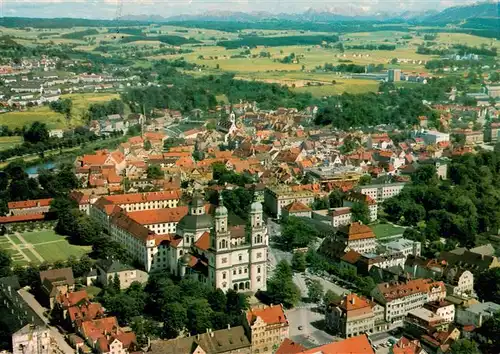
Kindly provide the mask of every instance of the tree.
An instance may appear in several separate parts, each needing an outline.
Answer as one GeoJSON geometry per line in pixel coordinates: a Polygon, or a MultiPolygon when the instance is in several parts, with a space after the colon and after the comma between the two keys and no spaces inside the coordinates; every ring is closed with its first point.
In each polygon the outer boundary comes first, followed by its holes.
{"type": "Polygon", "coordinates": [[[12,263],[10,256],[5,250],[1,249],[0,250],[0,278],[5,277],[11,275],[12,271],[11,269],[12,263]]]}
{"type": "Polygon", "coordinates": [[[492,268],[480,273],[475,283],[475,289],[477,293],[479,298],[485,301],[489,301],[497,303],[500,303],[500,268],[492,268]]]}
{"type": "Polygon", "coordinates": [[[317,303],[321,300],[324,295],[324,291],[323,286],[319,280],[315,279],[312,280],[311,279],[307,285],[308,291],[308,297],[310,302],[317,303]]]}
{"type": "Polygon", "coordinates": [[[304,272],[306,269],[307,264],[306,261],[306,257],[305,253],[301,252],[294,252],[292,259],[291,265],[293,270],[297,272],[304,272]]]}
{"type": "Polygon", "coordinates": [[[48,141],[49,137],[49,133],[46,124],[38,121],[36,121],[32,123],[32,125],[23,133],[23,137],[25,141],[25,142],[29,142],[33,144],[35,144],[48,141]]]}
{"type": "Polygon", "coordinates": [[[425,164],[427,165],[420,166],[417,170],[412,176],[412,179],[413,183],[417,184],[428,185],[432,185],[437,183],[437,171],[435,166],[433,165],[425,164]]]}
{"type": "Polygon", "coordinates": [[[246,295],[237,292],[232,289],[229,289],[226,294],[227,301],[226,304],[226,312],[229,316],[230,321],[231,325],[236,326],[242,324],[241,312],[249,308],[248,299],[246,295]]]}
{"type": "Polygon", "coordinates": [[[144,149],[144,150],[149,151],[152,149],[152,145],[151,141],[147,140],[145,140],[143,145],[144,149]]]}
{"type": "Polygon", "coordinates": [[[136,335],[138,345],[142,347],[148,344],[148,338],[157,338],[159,330],[157,324],[153,321],[149,319],[146,319],[140,316],[132,318],[131,329],[136,335]]]}
{"type": "Polygon", "coordinates": [[[188,305],[187,314],[187,328],[191,334],[204,333],[207,329],[212,327],[211,319],[213,315],[213,311],[210,307],[209,302],[205,299],[196,299],[191,301],[188,305]]]}
{"type": "Polygon", "coordinates": [[[372,179],[371,175],[364,175],[362,176],[361,176],[358,183],[360,184],[358,185],[367,185],[371,183],[372,179]]]}
{"type": "Polygon", "coordinates": [[[487,319],[478,330],[478,333],[486,338],[487,343],[485,344],[485,348],[484,352],[491,353],[491,354],[496,353],[500,353],[500,338],[498,334],[500,333],[500,311],[497,311],[494,315],[487,319]]]}
{"type": "Polygon", "coordinates": [[[213,311],[218,312],[224,312],[226,309],[226,295],[221,289],[217,288],[209,293],[207,299],[213,311]]]}
{"type": "Polygon", "coordinates": [[[362,202],[355,202],[351,208],[352,218],[355,221],[359,221],[363,223],[364,224],[369,224],[370,222],[370,211],[367,204],[362,202]]]}
{"type": "Polygon", "coordinates": [[[177,337],[181,331],[183,331],[186,325],[187,321],[187,310],[181,303],[177,302],[172,302],[174,303],[167,304],[163,311],[164,321],[162,337],[169,339],[177,337]]]}
{"type": "Polygon", "coordinates": [[[164,173],[159,165],[148,165],[147,170],[147,177],[151,179],[163,179],[164,177],[164,173]]]}
{"type": "Polygon", "coordinates": [[[340,296],[336,294],[331,290],[330,289],[325,292],[325,293],[322,300],[324,306],[327,306],[333,303],[337,303],[341,298],[340,296]]]}
{"type": "Polygon", "coordinates": [[[329,198],[329,203],[331,208],[342,207],[343,204],[344,194],[340,189],[335,189],[335,190],[331,192],[328,198],[329,198]]]}
{"type": "Polygon", "coordinates": [[[474,341],[471,341],[467,339],[459,339],[455,341],[454,341],[452,345],[451,346],[451,352],[454,354],[481,354],[477,345],[474,341]]]}
{"type": "Polygon", "coordinates": [[[282,248],[286,250],[291,250],[295,248],[301,248],[306,247],[316,238],[318,233],[314,227],[299,218],[292,216],[291,215],[287,220],[282,222],[282,230],[281,235],[278,240],[282,248]]]}
{"type": "Polygon", "coordinates": [[[115,291],[119,292],[121,289],[120,279],[117,273],[115,273],[113,280],[112,286],[115,291]]]}
{"type": "Polygon", "coordinates": [[[300,290],[293,281],[293,274],[290,265],[284,260],[277,264],[274,275],[267,283],[267,296],[270,302],[274,304],[282,304],[286,308],[291,308],[296,305],[300,298],[300,290]]]}

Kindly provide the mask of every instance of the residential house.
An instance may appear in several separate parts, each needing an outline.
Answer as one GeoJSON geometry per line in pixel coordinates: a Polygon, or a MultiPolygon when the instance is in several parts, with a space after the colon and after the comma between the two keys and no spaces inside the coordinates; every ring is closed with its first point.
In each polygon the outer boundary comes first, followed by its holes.
{"type": "Polygon", "coordinates": [[[444,273],[448,294],[452,295],[463,296],[474,296],[474,276],[472,272],[468,270],[459,268],[458,266],[451,266],[446,269],[444,273]]]}
{"type": "Polygon", "coordinates": [[[46,198],[48,199],[26,200],[24,201],[8,202],[9,215],[22,215],[41,214],[45,214],[49,212],[50,208],[50,204],[53,199],[51,198],[46,198]]]}
{"type": "Polygon", "coordinates": [[[407,257],[411,255],[419,257],[421,253],[421,243],[417,241],[410,240],[403,238],[399,238],[401,239],[393,240],[383,244],[387,252],[391,254],[394,253],[400,253],[407,257]]]}
{"type": "Polygon", "coordinates": [[[381,304],[385,307],[385,320],[388,322],[398,322],[402,321],[408,312],[421,307],[427,302],[441,300],[445,298],[446,294],[445,285],[441,282],[434,282],[429,279],[416,279],[403,282],[394,282],[378,284],[377,287],[372,290],[371,295],[381,304]]]}
{"type": "Polygon", "coordinates": [[[352,215],[351,208],[349,207],[341,207],[339,208],[333,208],[331,211],[332,221],[332,225],[334,228],[338,228],[342,226],[348,225],[352,223],[352,215]]]}
{"type": "Polygon", "coordinates": [[[311,218],[312,210],[311,208],[299,202],[295,201],[286,206],[282,209],[282,218],[285,220],[289,218],[290,216],[299,217],[311,218]]]}
{"type": "Polygon", "coordinates": [[[491,317],[497,312],[500,311],[500,305],[492,302],[483,302],[472,304],[467,307],[461,307],[457,308],[456,313],[456,322],[461,325],[465,326],[468,325],[472,325],[477,328],[481,327],[486,320],[491,317]]]}
{"type": "Polygon", "coordinates": [[[279,346],[289,335],[289,324],[282,305],[270,305],[272,306],[255,307],[247,310],[245,315],[244,326],[250,338],[252,353],[269,354],[274,352],[274,348],[279,346]]]}
{"type": "Polygon", "coordinates": [[[228,326],[228,328],[214,331],[208,328],[206,333],[168,340],[156,340],[152,341],[148,353],[155,354],[180,354],[178,353],[188,354],[251,354],[251,343],[243,326],[232,327],[228,326]]]}
{"type": "Polygon", "coordinates": [[[327,328],[345,338],[349,338],[363,334],[374,333],[375,331],[375,314],[374,307],[381,306],[365,298],[361,297],[354,293],[345,295],[338,304],[329,304],[326,311],[325,320],[327,328]]]}
{"type": "Polygon", "coordinates": [[[376,221],[378,216],[378,206],[376,201],[369,196],[358,192],[352,191],[346,195],[343,201],[343,206],[352,208],[355,204],[360,203],[366,205],[369,211],[369,218],[370,222],[376,221]]]}
{"type": "Polygon", "coordinates": [[[444,320],[442,317],[431,311],[423,307],[419,307],[408,312],[404,320],[404,328],[405,332],[410,334],[414,337],[419,337],[425,334],[431,334],[435,332],[439,332],[447,330],[449,326],[449,322],[444,320]]]}
{"type": "Polygon", "coordinates": [[[338,354],[342,353],[371,354],[375,354],[375,352],[371,345],[367,335],[363,334],[358,336],[345,339],[345,340],[334,342],[316,347],[300,352],[302,354],[338,354]]]}
{"type": "Polygon", "coordinates": [[[144,285],[148,279],[148,274],[143,271],[122,263],[120,261],[112,259],[106,259],[104,260],[98,260],[95,265],[97,267],[91,271],[87,276],[87,286],[91,285],[93,281],[96,281],[104,286],[108,286],[114,282],[115,277],[118,277],[120,284],[120,289],[127,289],[134,281],[144,285]]]}
{"type": "Polygon", "coordinates": [[[431,302],[424,304],[424,308],[431,311],[442,318],[445,321],[449,323],[453,323],[455,319],[455,305],[445,300],[431,302]]]}
{"type": "Polygon", "coordinates": [[[429,354],[422,346],[418,339],[411,340],[404,336],[388,350],[390,354],[429,354]]]}
{"type": "Polygon", "coordinates": [[[378,203],[381,203],[388,199],[398,195],[403,189],[406,183],[387,183],[383,184],[372,184],[355,187],[355,191],[356,191],[366,195],[370,197],[378,203]]]}
{"type": "Polygon", "coordinates": [[[54,308],[56,297],[61,294],[63,295],[74,290],[75,282],[73,274],[72,268],[62,268],[60,269],[52,269],[40,272],[39,275],[40,276],[41,288],[44,294],[51,310],[54,308]]]}
{"type": "Polygon", "coordinates": [[[28,324],[12,334],[12,354],[25,354],[29,353],[44,354],[51,354],[55,349],[52,344],[52,340],[50,333],[50,328],[44,325],[28,324]]]}
{"type": "Polygon", "coordinates": [[[307,206],[310,205],[314,202],[314,193],[310,191],[306,190],[300,191],[294,191],[288,187],[267,187],[264,193],[264,198],[266,206],[270,212],[278,217],[281,217],[282,210],[285,206],[289,205],[294,202],[299,202],[302,204],[307,206]]]}
{"type": "Polygon", "coordinates": [[[354,222],[354,223],[340,227],[336,235],[336,239],[340,241],[348,248],[360,253],[374,253],[376,249],[376,240],[375,236],[373,232],[369,227],[358,222],[354,222]]]}
{"type": "Polygon", "coordinates": [[[462,253],[454,253],[454,251],[447,251],[441,252],[438,257],[438,261],[444,261],[450,266],[457,266],[464,269],[469,270],[476,276],[485,271],[492,268],[500,267],[500,263],[497,257],[472,252],[464,249],[462,253]]]}

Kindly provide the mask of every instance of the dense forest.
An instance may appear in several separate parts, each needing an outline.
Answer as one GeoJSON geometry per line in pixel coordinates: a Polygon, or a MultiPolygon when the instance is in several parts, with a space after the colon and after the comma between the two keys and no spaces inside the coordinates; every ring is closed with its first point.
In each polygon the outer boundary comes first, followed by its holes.
{"type": "Polygon", "coordinates": [[[500,155],[495,152],[482,152],[476,155],[469,154],[453,159],[449,167],[449,180],[441,181],[437,180],[435,167],[431,165],[425,165],[418,170],[413,177],[413,184],[406,186],[399,195],[386,201],[384,205],[384,210],[391,221],[414,227],[406,232],[406,236],[416,239],[432,242],[438,241],[441,237],[452,243],[457,242],[466,248],[475,245],[479,234],[491,232],[496,234],[500,227],[500,212],[498,208],[500,204],[500,155]]]}
{"type": "Polygon", "coordinates": [[[83,40],[86,36],[93,36],[99,34],[99,32],[95,29],[90,29],[86,30],[68,33],[61,35],[62,38],[71,39],[83,40]]]}
{"type": "Polygon", "coordinates": [[[332,35],[306,35],[302,36],[290,36],[272,37],[250,36],[235,40],[221,41],[216,44],[224,47],[227,49],[235,49],[243,47],[249,47],[254,48],[258,46],[266,46],[270,47],[279,46],[306,45],[320,45],[325,42],[328,43],[334,43],[339,40],[338,36],[332,35]]]}
{"type": "MultiPolygon", "coordinates": [[[[119,41],[122,43],[128,43],[138,41],[159,41],[163,43],[173,45],[175,46],[187,44],[195,44],[200,42],[192,38],[186,38],[181,36],[169,35],[155,36],[135,35],[130,36],[126,36],[119,41]]],[[[120,30],[120,34],[121,32],[123,30],[120,30]]]]}
{"type": "Polygon", "coordinates": [[[427,85],[421,85],[410,88],[402,88],[395,90],[392,84],[382,84],[379,93],[367,93],[355,95],[345,93],[339,96],[331,97],[324,101],[315,119],[315,123],[321,125],[331,124],[339,129],[348,129],[352,127],[371,126],[382,124],[394,124],[400,127],[416,124],[418,116],[425,115],[433,119],[434,112],[427,106],[423,104],[422,100],[437,102],[447,100],[446,92],[450,91],[451,87],[456,85],[463,90],[463,82],[452,78],[430,80],[427,85]]]}
{"type": "Polygon", "coordinates": [[[153,69],[158,75],[158,80],[161,85],[174,85],[167,90],[160,87],[134,88],[128,90],[122,94],[122,100],[129,105],[133,112],[140,113],[144,104],[146,112],[156,108],[168,108],[187,112],[195,108],[206,110],[215,108],[218,103],[215,96],[221,94],[226,95],[230,102],[239,102],[239,100],[255,101],[259,102],[259,107],[263,109],[270,109],[278,106],[295,107],[302,109],[313,102],[310,94],[292,92],[288,88],[275,84],[237,80],[235,80],[233,74],[223,74],[219,76],[210,75],[197,78],[180,72],[176,68],[190,69],[193,65],[181,60],[171,61],[163,60],[154,65],[153,69]]]}

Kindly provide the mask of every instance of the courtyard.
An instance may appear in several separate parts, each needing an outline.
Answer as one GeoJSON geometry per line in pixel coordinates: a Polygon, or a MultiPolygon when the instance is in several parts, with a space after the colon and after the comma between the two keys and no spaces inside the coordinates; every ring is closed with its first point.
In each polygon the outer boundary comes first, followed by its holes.
{"type": "Polygon", "coordinates": [[[45,262],[52,263],[58,261],[63,261],[67,259],[71,256],[78,258],[91,251],[91,246],[78,246],[70,244],[64,236],[59,235],[52,230],[48,229],[46,230],[23,232],[15,232],[12,234],[0,236],[0,248],[6,250],[12,258],[14,265],[18,265],[39,264],[45,262]]]}

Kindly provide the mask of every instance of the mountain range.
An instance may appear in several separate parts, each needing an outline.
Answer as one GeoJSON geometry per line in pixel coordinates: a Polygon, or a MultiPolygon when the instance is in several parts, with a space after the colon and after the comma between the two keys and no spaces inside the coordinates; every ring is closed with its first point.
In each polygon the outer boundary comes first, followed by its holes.
{"type": "Polygon", "coordinates": [[[439,12],[435,10],[420,12],[407,11],[399,13],[390,13],[386,12],[373,14],[360,7],[351,6],[347,7],[331,7],[323,10],[311,9],[301,13],[286,13],[274,14],[267,12],[252,12],[214,11],[201,14],[191,14],[179,15],[168,17],[163,17],[159,15],[127,15],[120,18],[120,20],[147,22],[168,22],[191,21],[223,21],[254,22],[270,20],[284,20],[306,22],[356,21],[373,21],[402,20],[414,22],[457,23],[472,18],[498,18],[500,22],[499,5],[497,1],[492,2],[490,1],[465,6],[451,7],[439,12]]]}

